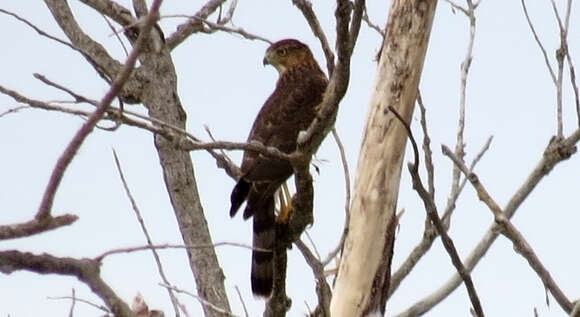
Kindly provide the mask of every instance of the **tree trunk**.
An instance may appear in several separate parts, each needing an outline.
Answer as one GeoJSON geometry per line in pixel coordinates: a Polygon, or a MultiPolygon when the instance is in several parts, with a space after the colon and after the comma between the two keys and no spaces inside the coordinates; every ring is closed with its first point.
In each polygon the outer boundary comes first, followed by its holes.
{"type": "Polygon", "coordinates": [[[331,316],[336,317],[364,316],[379,312],[384,315],[390,277],[390,269],[396,223],[395,213],[402,166],[407,138],[407,134],[403,126],[388,109],[390,105],[409,123],[412,115],[437,0],[393,0],[391,7],[385,37],[380,55],[375,91],[370,103],[370,109],[359,158],[355,191],[352,203],[348,235],[345,244],[331,304],[331,316]]]}
{"type": "MultiPolygon", "coordinates": [[[[170,140],[156,134],[155,143],[164,177],[165,183],[184,243],[188,245],[211,245],[212,241],[199,197],[191,158],[189,153],[178,148],[170,140]]],[[[139,70],[140,79],[144,84],[141,100],[148,110],[151,117],[162,121],[185,130],[186,116],[177,93],[177,78],[169,50],[160,43],[152,46],[152,50],[141,53],[140,60],[142,64],[139,70]],[[154,47],[161,47],[160,51],[156,51],[154,47]]],[[[214,248],[188,248],[187,252],[191,268],[195,278],[198,296],[226,311],[230,311],[229,303],[225,292],[223,271],[219,265],[214,248]]],[[[204,312],[206,317],[224,315],[205,305],[204,312]]]]}

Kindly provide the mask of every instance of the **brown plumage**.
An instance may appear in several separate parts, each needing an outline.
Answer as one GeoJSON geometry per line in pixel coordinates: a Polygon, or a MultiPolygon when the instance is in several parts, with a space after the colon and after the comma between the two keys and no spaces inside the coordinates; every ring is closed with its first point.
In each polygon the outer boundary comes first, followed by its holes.
{"type": "MultiPolygon", "coordinates": [[[[264,59],[264,65],[269,64],[275,67],[279,73],[279,78],[275,89],[262,107],[255,120],[247,141],[258,141],[267,146],[275,147],[284,153],[292,153],[296,148],[298,133],[307,129],[313,120],[328,83],[326,77],[316,62],[310,50],[305,44],[293,39],[286,39],[273,44],[267,49],[264,59]]],[[[245,151],[241,167],[242,175],[231,194],[231,203],[230,216],[234,216],[244,200],[248,200],[243,215],[245,220],[253,215],[253,248],[259,249],[273,250],[276,240],[274,206],[274,193],[293,173],[292,165],[287,161],[276,159],[251,151],[245,151]]],[[[274,271],[272,251],[254,250],[252,256],[251,282],[254,295],[268,297],[272,291],[274,271]]]]}

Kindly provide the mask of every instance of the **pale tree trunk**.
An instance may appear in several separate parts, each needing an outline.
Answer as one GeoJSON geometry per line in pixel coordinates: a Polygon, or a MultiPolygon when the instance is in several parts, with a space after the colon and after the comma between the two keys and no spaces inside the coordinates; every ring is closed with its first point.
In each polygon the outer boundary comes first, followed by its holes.
{"type": "Polygon", "coordinates": [[[387,108],[392,107],[409,123],[412,115],[437,1],[433,0],[394,0],[391,5],[385,38],[380,55],[375,91],[372,97],[358,165],[355,192],[351,206],[349,229],[331,303],[331,316],[336,317],[364,316],[379,313],[384,314],[390,278],[390,267],[396,222],[395,213],[402,166],[407,138],[407,134],[403,126],[387,108]]]}

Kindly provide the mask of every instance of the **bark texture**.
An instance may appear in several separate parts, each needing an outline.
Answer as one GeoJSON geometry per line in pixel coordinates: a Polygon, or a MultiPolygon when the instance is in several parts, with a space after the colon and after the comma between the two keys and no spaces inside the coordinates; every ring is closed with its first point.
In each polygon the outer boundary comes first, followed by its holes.
{"type": "Polygon", "coordinates": [[[348,236],[346,240],[331,304],[331,313],[332,317],[349,316],[365,316],[376,312],[384,313],[390,277],[390,266],[394,236],[395,212],[407,136],[405,129],[387,108],[392,106],[408,123],[411,119],[437,1],[433,0],[394,0],[391,5],[385,37],[380,55],[375,91],[372,97],[358,165],[354,196],[352,202],[348,236]]]}

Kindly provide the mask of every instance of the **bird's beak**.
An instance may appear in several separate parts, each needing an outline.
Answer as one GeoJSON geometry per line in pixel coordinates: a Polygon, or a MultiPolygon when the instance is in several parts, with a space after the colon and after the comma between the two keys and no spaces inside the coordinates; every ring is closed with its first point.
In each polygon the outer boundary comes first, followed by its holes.
{"type": "Polygon", "coordinates": [[[270,64],[267,56],[266,55],[263,59],[263,66],[267,66],[266,65],[270,64]]]}

